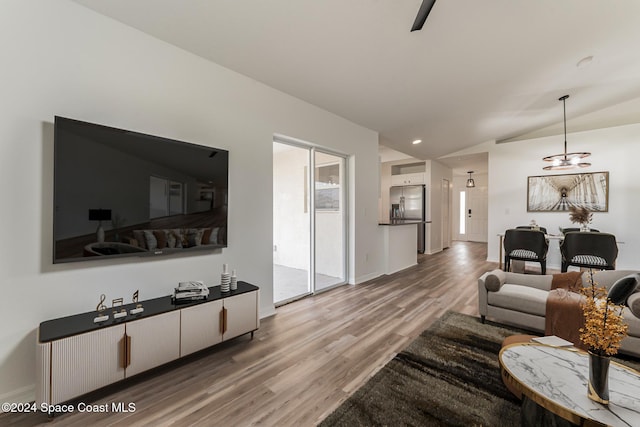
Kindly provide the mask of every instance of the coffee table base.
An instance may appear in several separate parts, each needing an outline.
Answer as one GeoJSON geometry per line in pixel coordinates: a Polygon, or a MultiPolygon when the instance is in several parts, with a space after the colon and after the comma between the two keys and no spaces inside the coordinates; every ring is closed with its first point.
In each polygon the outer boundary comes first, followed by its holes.
{"type": "Polygon", "coordinates": [[[521,410],[521,427],[537,427],[541,426],[562,427],[572,427],[576,425],[565,419],[549,411],[526,396],[523,396],[521,410]]]}

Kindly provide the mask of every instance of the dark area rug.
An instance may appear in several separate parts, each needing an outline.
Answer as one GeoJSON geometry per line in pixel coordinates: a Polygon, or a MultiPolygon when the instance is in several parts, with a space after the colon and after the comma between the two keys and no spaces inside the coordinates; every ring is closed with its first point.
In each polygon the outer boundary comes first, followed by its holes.
{"type": "Polygon", "coordinates": [[[322,427],[341,426],[520,426],[520,403],[506,388],[501,379],[498,358],[501,343],[505,337],[523,332],[489,323],[483,325],[478,318],[454,312],[447,312],[405,349],[397,355],[321,423],[322,427]]]}

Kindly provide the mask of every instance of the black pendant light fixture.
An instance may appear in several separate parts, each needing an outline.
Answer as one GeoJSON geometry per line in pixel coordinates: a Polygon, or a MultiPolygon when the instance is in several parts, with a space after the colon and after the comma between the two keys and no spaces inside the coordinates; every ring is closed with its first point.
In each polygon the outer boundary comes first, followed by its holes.
{"type": "Polygon", "coordinates": [[[564,153],[555,155],[548,156],[543,158],[544,161],[551,162],[551,165],[543,167],[543,170],[565,170],[577,168],[582,168],[591,166],[591,163],[586,162],[582,162],[582,159],[591,155],[589,152],[579,152],[567,153],[566,122],[566,100],[570,95],[565,95],[559,98],[559,101],[563,101],[564,119],[564,153]]]}
{"type": "Polygon", "coordinates": [[[474,171],[468,171],[469,177],[467,180],[466,185],[467,188],[471,188],[475,187],[475,182],[473,178],[472,177],[472,173],[474,173],[474,171]]]}

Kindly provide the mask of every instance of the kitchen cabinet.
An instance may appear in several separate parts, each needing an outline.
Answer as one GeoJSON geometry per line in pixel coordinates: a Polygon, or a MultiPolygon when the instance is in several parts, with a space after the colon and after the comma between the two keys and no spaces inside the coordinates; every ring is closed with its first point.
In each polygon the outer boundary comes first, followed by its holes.
{"type": "Polygon", "coordinates": [[[408,185],[425,184],[425,173],[408,173],[410,174],[391,175],[391,182],[392,186],[408,185]]]}

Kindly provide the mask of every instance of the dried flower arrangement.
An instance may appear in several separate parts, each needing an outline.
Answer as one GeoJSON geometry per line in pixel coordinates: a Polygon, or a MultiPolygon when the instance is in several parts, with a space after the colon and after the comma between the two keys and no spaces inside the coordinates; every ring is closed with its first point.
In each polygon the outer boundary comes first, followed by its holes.
{"type": "Polygon", "coordinates": [[[590,286],[584,287],[581,292],[586,296],[583,306],[583,313],[585,321],[584,327],[580,329],[580,338],[583,343],[589,347],[590,352],[602,356],[611,356],[617,354],[619,348],[622,340],[627,336],[628,325],[623,320],[622,315],[623,305],[617,305],[607,298],[607,291],[605,287],[598,287],[593,278],[593,274],[591,271],[589,280],[590,286]]]}
{"type": "Polygon", "coordinates": [[[586,225],[591,223],[593,214],[585,207],[581,207],[571,206],[569,209],[570,213],[569,215],[572,223],[578,223],[582,225],[586,225]]]}

